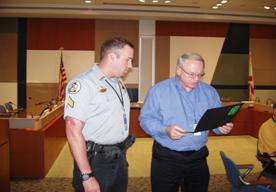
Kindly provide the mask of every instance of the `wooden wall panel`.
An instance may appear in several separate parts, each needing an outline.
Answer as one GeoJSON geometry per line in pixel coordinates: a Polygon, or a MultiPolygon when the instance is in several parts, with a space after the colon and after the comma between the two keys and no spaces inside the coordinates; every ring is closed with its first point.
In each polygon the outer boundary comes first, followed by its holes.
{"type": "Polygon", "coordinates": [[[269,39],[276,39],[276,26],[274,25],[261,25],[251,24],[250,27],[250,38],[254,38],[269,39]]]}
{"type": "Polygon", "coordinates": [[[142,128],[140,126],[139,121],[140,109],[139,107],[137,108],[131,108],[130,115],[130,128],[129,132],[132,134],[135,134],[137,138],[146,137],[150,137],[150,136],[146,134],[142,128]]]}
{"type": "Polygon", "coordinates": [[[218,23],[198,22],[191,22],[171,21],[156,21],[156,36],[192,36],[213,37],[225,37],[229,27],[229,23],[218,23]]]}
{"type": "MultiPolygon", "coordinates": [[[[10,33],[4,33],[0,32],[0,64],[1,68],[0,73],[0,82],[17,82],[17,33],[14,32],[10,33]]],[[[1,26],[1,22],[0,24],[1,26]]]]}
{"type": "Polygon", "coordinates": [[[44,19],[32,18],[27,20],[27,49],[40,50],[57,50],[61,47],[67,50],[94,50],[94,30],[95,32],[94,25],[95,21],[91,19],[44,19]]]}
{"type": "Polygon", "coordinates": [[[62,113],[46,127],[43,128],[44,134],[44,164],[45,174],[49,171],[54,162],[58,156],[63,147],[66,142],[65,126],[65,122],[63,118],[63,113],[62,113]]]}
{"type": "Polygon", "coordinates": [[[9,138],[8,134],[8,130],[9,124],[8,120],[4,119],[0,119],[0,145],[5,143],[8,142],[8,136],[9,138]]]}
{"type": "Polygon", "coordinates": [[[11,177],[26,177],[43,178],[47,173],[57,157],[66,142],[65,131],[65,124],[63,118],[63,113],[60,113],[46,125],[42,128],[38,129],[10,129],[11,168],[11,177]]]}
{"type": "Polygon", "coordinates": [[[156,39],[156,56],[155,75],[155,81],[156,83],[169,78],[170,76],[170,37],[166,36],[157,36],[156,39]]]}
{"type": "Polygon", "coordinates": [[[5,143],[5,144],[0,146],[0,158],[1,156],[0,165],[0,181],[1,191],[5,192],[9,192],[10,190],[10,170],[9,153],[9,143],[5,143]]]}
{"type": "Polygon", "coordinates": [[[253,67],[254,83],[256,85],[266,85],[275,86],[276,84],[276,76],[275,74],[276,70],[275,59],[276,61],[276,56],[275,52],[276,48],[276,39],[261,39],[253,38],[255,39],[250,39],[250,47],[252,62],[253,67]]]}
{"type": "Polygon", "coordinates": [[[9,133],[8,135],[9,124],[8,119],[0,119],[0,182],[1,190],[8,192],[10,191],[10,160],[9,141],[9,133]]]}
{"type": "Polygon", "coordinates": [[[99,63],[100,53],[100,48],[102,43],[107,39],[114,37],[123,37],[129,40],[135,47],[135,54],[133,63],[133,67],[137,67],[138,65],[139,49],[139,22],[137,21],[121,20],[111,20],[97,19],[95,23],[95,53],[95,61],[99,63]]]}

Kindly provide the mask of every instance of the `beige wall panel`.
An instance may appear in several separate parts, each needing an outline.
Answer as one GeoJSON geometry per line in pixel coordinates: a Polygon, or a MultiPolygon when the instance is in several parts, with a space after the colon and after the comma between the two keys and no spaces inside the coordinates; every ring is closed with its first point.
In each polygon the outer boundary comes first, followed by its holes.
{"type": "Polygon", "coordinates": [[[126,85],[130,84],[134,84],[138,86],[139,80],[139,68],[137,67],[133,67],[123,79],[123,80],[126,85]]]}
{"type": "Polygon", "coordinates": [[[275,86],[276,84],[276,69],[253,69],[254,84],[257,85],[266,85],[270,86],[268,85],[275,86]]]}
{"type": "Polygon", "coordinates": [[[17,105],[17,83],[12,82],[10,83],[2,83],[1,81],[0,86],[1,93],[0,96],[0,104],[2,104],[2,105],[7,102],[11,101],[15,104],[17,105]]]}
{"type": "Polygon", "coordinates": [[[275,65],[276,57],[276,40],[274,39],[250,39],[250,49],[251,53],[253,70],[254,80],[255,85],[276,85],[276,63],[275,65]]]}
{"type": "Polygon", "coordinates": [[[56,83],[28,83],[27,86],[27,110],[28,114],[37,115],[38,115],[48,106],[50,101],[53,99],[57,99],[58,91],[58,84],[56,83]]]}
{"type": "Polygon", "coordinates": [[[156,83],[161,81],[170,77],[170,37],[166,36],[160,37],[161,36],[157,37],[156,38],[156,64],[155,68],[156,76],[156,80],[155,78],[156,83]]]}
{"type": "Polygon", "coordinates": [[[190,52],[196,52],[203,56],[204,59],[206,64],[205,69],[205,75],[203,79],[203,81],[210,84],[219,58],[224,41],[225,38],[217,37],[171,37],[170,42],[170,75],[171,77],[175,75],[176,65],[177,58],[181,56],[183,53],[190,52]]]}
{"type": "Polygon", "coordinates": [[[141,37],[140,40],[140,47],[141,51],[140,52],[139,79],[139,93],[138,99],[139,101],[143,101],[146,96],[148,91],[150,88],[154,83],[155,77],[154,78],[155,72],[154,59],[155,50],[154,52],[155,41],[153,37],[141,37]]]}
{"type": "Polygon", "coordinates": [[[133,64],[133,68],[138,66],[139,40],[139,21],[116,20],[111,20],[97,19],[95,23],[95,61],[99,62],[100,54],[100,47],[103,42],[107,39],[109,38],[118,36],[123,37],[127,39],[131,42],[132,42],[135,47],[135,56],[133,64]]]}
{"type": "Polygon", "coordinates": [[[0,33],[0,67],[1,65],[0,74],[0,82],[17,82],[17,34],[15,33],[0,33]]]}
{"type": "MultiPolygon", "coordinates": [[[[46,83],[57,83],[59,75],[60,55],[60,50],[27,50],[27,82],[46,83]]],[[[91,67],[94,62],[94,51],[73,51],[63,50],[63,61],[66,73],[68,80],[72,79],[76,75],[86,70],[91,67]]]]}

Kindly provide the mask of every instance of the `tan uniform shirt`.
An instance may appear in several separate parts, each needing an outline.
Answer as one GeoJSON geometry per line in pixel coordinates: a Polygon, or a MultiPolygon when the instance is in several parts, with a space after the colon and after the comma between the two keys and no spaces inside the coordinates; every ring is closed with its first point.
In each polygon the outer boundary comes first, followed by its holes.
{"type": "Polygon", "coordinates": [[[276,151],[276,124],[271,117],[270,119],[263,123],[259,130],[259,134],[258,147],[260,152],[263,153],[265,152],[269,154],[269,155],[273,155],[271,154],[276,151]]]}

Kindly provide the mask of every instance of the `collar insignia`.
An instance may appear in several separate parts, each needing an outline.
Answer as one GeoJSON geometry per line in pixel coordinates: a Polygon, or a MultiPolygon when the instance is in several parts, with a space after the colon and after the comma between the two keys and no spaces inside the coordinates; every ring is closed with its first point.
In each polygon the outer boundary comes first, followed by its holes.
{"type": "Polygon", "coordinates": [[[102,93],[107,91],[106,87],[100,86],[99,91],[102,92],[102,93]]]}

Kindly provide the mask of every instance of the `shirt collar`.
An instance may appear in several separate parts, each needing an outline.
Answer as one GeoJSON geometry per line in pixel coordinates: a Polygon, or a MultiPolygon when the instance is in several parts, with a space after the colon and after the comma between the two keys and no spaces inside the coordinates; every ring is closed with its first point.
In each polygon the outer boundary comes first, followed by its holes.
{"type": "Polygon", "coordinates": [[[186,93],[190,93],[197,89],[199,87],[200,81],[198,84],[195,88],[193,88],[191,92],[189,92],[184,88],[183,87],[178,76],[176,74],[174,78],[174,79],[176,87],[177,87],[177,89],[184,91],[186,93]]]}
{"type": "Polygon", "coordinates": [[[97,78],[97,79],[101,80],[105,78],[105,75],[104,74],[98,65],[99,64],[94,64],[92,68],[93,72],[93,73],[97,78]]]}
{"type": "Polygon", "coordinates": [[[97,78],[97,79],[101,80],[105,80],[106,79],[113,82],[118,83],[120,80],[121,79],[116,77],[110,78],[106,76],[105,75],[102,71],[101,68],[100,68],[98,63],[96,64],[94,64],[92,68],[94,74],[97,78]]]}

